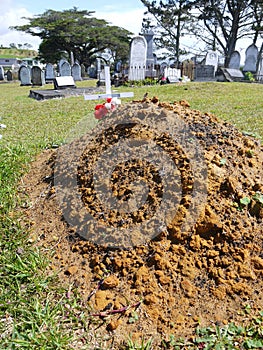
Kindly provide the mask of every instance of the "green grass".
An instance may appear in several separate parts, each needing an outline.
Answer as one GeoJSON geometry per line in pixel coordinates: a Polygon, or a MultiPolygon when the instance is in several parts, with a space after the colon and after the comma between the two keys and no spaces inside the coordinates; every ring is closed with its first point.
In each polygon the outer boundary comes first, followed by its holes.
{"type": "MultiPolygon", "coordinates": [[[[3,137],[0,143],[0,299],[0,349],[90,349],[92,345],[77,346],[80,329],[88,331],[85,319],[86,309],[74,291],[69,295],[65,289],[61,287],[55,277],[46,277],[45,270],[48,259],[28,242],[27,234],[20,225],[21,218],[16,214],[16,209],[23,204],[17,193],[17,185],[21,177],[27,170],[34,157],[44,149],[59,145],[65,141],[78,121],[85,119],[89,129],[97,123],[92,115],[96,101],[84,101],[84,96],[44,101],[38,101],[28,98],[30,87],[21,87],[16,81],[9,84],[0,84],[0,123],[6,124],[7,128],[2,130],[3,137]]],[[[134,91],[135,99],[141,99],[146,91],[150,96],[157,95],[160,100],[172,102],[186,99],[191,104],[191,108],[213,113],[219,117],[234,124],[242,130],[263,137],[263,120],[262,116],[263,102],[263,85],[238,83],[188,83],[179,85],[149,86],[134,89],[128,87],[120,89],[124,91],[134,91]]],[[[198,348],[202,343],[205,349],[219,348],[225,342],[228,349],[232,349],[235,342],[245,349],[257,348],[263,332],[263,321],[261,313],[257,319],[252,319],[250,328],[232,325],[227,328],[197,330],[196,338],[190,343],[172,338],[169,343],[163,345],[164,349],[198,348]]],[[[152,349],[151,340],[144,340],[142,344],[137,344],[128,339],[126,349],[152,349]]],[[[95,85],[95,81],[84,81],[77,84],[80,86],[95,85]]],[[[44,88],[53,88],[50,84],[44,88]]],[[[106,349],[101,344],[101,349],[106,349]]]]}
{"type": "Polygon", "coordinates": [[[38,52],[34,50],[22,49],[18,49],[4,48],[0,48],[0,58],[22,58],[33,57],[37,56],[38,52]]]}

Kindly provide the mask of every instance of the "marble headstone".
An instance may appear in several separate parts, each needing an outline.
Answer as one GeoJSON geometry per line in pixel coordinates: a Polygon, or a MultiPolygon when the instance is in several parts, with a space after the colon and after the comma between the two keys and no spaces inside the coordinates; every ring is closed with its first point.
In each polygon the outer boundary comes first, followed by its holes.
{"type": "Polygon", "coordinates": [[[53,81],[55,78],[55,71],[53,65],[51,63],[47,63],[45,71],[45,78],[46,82],[53,82],[53,81]]]}
{"type": "Polygon", "coordinates": [[[258,55],[258,49],[256,45],[252,44],[246,49],[245,58],[245,64],[243,70],[245,72],[257,73],[256,72],[257,61],[258,55]]]}
{"type": "Polygon", "coordinates": [[[147,44],[146,39],[142,36],[137,36],[133,38],[131,45],[130,53],[129,66],[129,70],[128,79],[136,81],[145,79],[146,68],[146,64],[147,44]]]}
{"type": "Polygon", "coordinates": [[[215,51],[210,50],[210,51],[207,52],[205,60],[205,65],[210,66],[214,66],[214,71],[216,71],[218,67],[218,53],[215,51]]]}
{"type": "Polygon", "coordinates": [[[234,51],[231,56],[230,58],[229,67],[227,68],[234,69],[240,69],[240,65],[241,57],[239,52],[238,51],[234,51]]]}
{"type": "Polygon", "coordinates": [[[31,72],[29,67],[22,65],[19,70],[19,77],[21,84],[19,85],[23,86],[27,86],[31,85],[31,72]]]}
{"type": "Polygon", "coordinates": [[[72,74],[74,81],[80,81],[82,80],[81,73],[81,65],[80,67],[79,63],[75,62],[71,68],[72,74]]]}
{"type": "Polygon", "coordinates": [[[71,76],[71,68],[70,64],[67,61],[63,61],[65,62],[61,65],[60,70],[60,76],[71,76]]]}

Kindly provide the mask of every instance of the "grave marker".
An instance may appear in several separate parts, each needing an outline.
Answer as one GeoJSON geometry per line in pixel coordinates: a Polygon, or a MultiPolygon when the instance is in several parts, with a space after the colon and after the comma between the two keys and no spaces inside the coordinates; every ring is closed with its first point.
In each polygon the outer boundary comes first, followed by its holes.
{"type": "Polygon", "coordinates": [[[132,39],[130,54],[129,66],[129,70],[128,79],[134,81],[144,80],[145,79],[146,69],[146,62],[147,44],[146,39],[142,36],[138,36],[132,39]]]}
{"type": "Polygon", "coordinates": [[[19,76],[21,83],[20,85],[23,86],[27,86],[31,85],[31,74],[30,69],[26,66],[22,65],[19,70],[19,76]]]}
{"type": "Polygon", "coordinates": [[[31,79],[32,85],[39,86],[41,86],[45,84],[44,73],[40,67],[38,66],[33,66],[31,69],[31,79]]]}
{"type": "Polygon", "coordinates": [[[234,51],[231,56],[230,58],[229,67],[227,68],[234,69],[240,69],[240,65],[241,57],[239,52],[238,51],[234,51]]]}
{"type": "Polygon", "coordinates": [[[55,77],[55,71],[53,65],[51,63],[47,63],[45,73],[45,77],[46,83],[52,83],[54,81],[55,77]]]}
{"type": "Polygon", "coordinates": [[[3,81],[4,79],[4,70],[2,66],[0,66],[0,81],[3,81]]]}
{"type": "Polygon", "coordinates": [[[79,63],[75,62],[72,67],[71,69],[72,73],[72,74],[74,81],[80,81],[82,80],[81,73],[81,65],[80,67],[79,63]]]}
{"type": "Polygon", "coordinates": [[[256,73],[256,69],[258,54],[258,49],[256,45],[255,44],[251,44],[246,50],[246,54],[245,63],[243,70],[245,72],[247,72],[256,73]]]}
{"type": "Polygon", "coordinates": [[[110,72],[110,68],[109,66],[105,66],[104,68],[105,76],[105,83],[106,93],[94,95],[85,95],[84,93],[84,99],[87,100],[93,100],[111,98],[116,97],[118,98],[133,97],[135,93],[131,92],[117,93],[112,93],[111,88],[110,72]]]}
{"type": "Polygon", "coordinates": [[[70,64],[66,61],[65,60],[61,66],[60,72],[60,76],[71,76],[71,68],[70,64]]]}

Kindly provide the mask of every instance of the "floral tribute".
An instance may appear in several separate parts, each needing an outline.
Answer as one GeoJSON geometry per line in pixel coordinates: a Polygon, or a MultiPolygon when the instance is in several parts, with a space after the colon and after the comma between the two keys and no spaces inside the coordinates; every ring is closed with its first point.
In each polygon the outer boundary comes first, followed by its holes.
{"type": "Polygon", "coordinates": [[[121,104],[121,100],[116,97],[112,97],[114,98],[107,98],[105,103],[101,104],[97,104],[95,107],[95,110],[94,115],[96,119],[101,119],[105,116],[111,111],[115,110],[117,107],[117,106],[121,104]]]}

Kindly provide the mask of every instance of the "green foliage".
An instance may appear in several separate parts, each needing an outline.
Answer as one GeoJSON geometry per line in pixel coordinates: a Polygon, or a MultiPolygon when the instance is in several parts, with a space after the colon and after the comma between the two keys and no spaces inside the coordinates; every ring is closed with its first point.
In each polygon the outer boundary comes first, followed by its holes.
{"type": "Polygon", "coordinates": [[[249,72],[246,72],[245,75],[245,80],[247,80],[251,82],[254,82],[255,80],[253,73],[249,72]]]}
{"type": "Polygon", "coordinates": [[[28,33],[34,36],[38,36],[42,41],[39,48],[39,56],[46,62],[56,63],[60,57],[64,57],[65,53],[70,57],[70,53],[73,52],[75,58],[81,63],[88,65],[94,60],[95,55],[101,54],[106,49],[110,50],[115,61],[128,57],[130,37],[131,33],[125,29],[114,26],[110,26],[107,21],[92,17],[93,12],[85,10],[80,11],[75,7],[72,9],[62,11],[48,10],[42,14],[31,18],[27,18],[29,24],[18,26],[14,26],[13,29],[28,33]]]}

